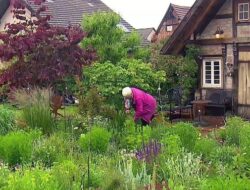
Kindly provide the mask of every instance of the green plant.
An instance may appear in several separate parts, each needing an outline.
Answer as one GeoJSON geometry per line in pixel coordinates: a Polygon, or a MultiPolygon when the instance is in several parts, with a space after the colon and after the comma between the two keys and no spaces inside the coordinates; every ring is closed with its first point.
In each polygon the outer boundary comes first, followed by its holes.
{"type": "Polygon", "coordinates": [[[22,107],[22,117],[27,124],[27,125],[33,129],[41,129],[44,134],[51,134],[55,127],[55,123],[50,111],[50,97],[52,96],[52,92],[51,89],[43,89],[35,88],[33,89],[22,89],[16,90],[13,94],[13,101],[22,107]]]}
{"type": "Polygon", "coordinates": [[[21,170],[14,172],[10,173],[7,179],[7,184],[2,188],[0,189],[7,190],[28,190],[26,189],[33,190],[52,190],[59,189],[58,183],[54,180],[52,175],[51,174],[50,170],[43,170],[45,169],[39,167],[29,168],[26,167],[21,170]]]}
{"type": "Polygon", "coordinates": [[[241,128],[239,135],[239,144],[241,149],[246,153],[247,153],[248,156],[250,156],[250,137],[249,139],[250,133],[250,123],[247,124],[249,125],[245,125],[245,126],[241,128]]]}
{"type": "Polygon", "coordinates": [[[234,158],[237,154],[237,149],[236,147],[228,146],[222,146],[215,149],[214,150],[211,154],[211,159],[214,163],[219,162],[220,162],[225,165],[229,165],[233,162],[234,158]]]}
{"type": "Polygon", "coordinates": [[[239,145],[240,137],[240,132],[241,128],[245,126],[248,123],[244,121],[243,120],[243,119],[239,117],[231,117],[233,118],[229,118],[227,124],[226,122],[226,127],[225,131],[226,135],[226,143],[229,145],[239,145]]]}
{"type": "Polygon", "coordinates": [[[164,153],[167,155],[174,156],[172,155],[177,155],[181,152],[182,148],[182,146],[180,138],[178,135],[170,135],[166,134],[161,141],[162,145],[163,143],[164,149],[164,153]]]}
{"type": "Polygon", "coordinates": [[[58,162],[66,158],[71,152],[72,155],[71,147],[69,146],[73,146],[72,142],[70,140],[66,135],[59,133],[55,133],[49,137],[43,137],[35,141],[33,151],[33,161],[42,163],[43,164],[48,167],[50,167],[56,162],[58,162]]]}
{"type": "Polygon", "coordinates": [[[90,89],[92,86],[96,86],[102,95],[106,97],[108,102],[118,104],[122,102],[121,90],[126,86],[136,86],[147,91],[152,93],[155,92],[160,82],[164,82],[165,78],[165,72],[161,71],[154,71],[151,64],[147,64],[140,60],[132,59],[123,59],[115,65],[109,62],[101,63],[97,63],[88,67],[84,68],[84,79],[83,83],[85,84],[86,89],[90,89]]]}
{"type": "Polygon", "coordinates": [[[165,172],[169,174],[169,178],[171,182],[170,187],[172,189],[177,189],[176,186],[181,186],[185,187],[189,189],[197,187],[200,181],[202,176],[201,169],[202,168],[201,161],[201,157],[196,157],[194,154],[190,153],[185,152],[187,151],[182,150],[179,155],[172,157],[168,158],[167,157],[165,162],[162,167],[166,170],[165,172]]]}
{"type": "Polygon", "coordinates": [[[91,151],[99,153],[105,153],[107,150],[111,136],[111,134],[104,128],[98,127],[94,127],[86,134],[82,134],[79,141],[81,147],[84,151],[88,151],[90,147],[90,149],[91,151]]]}
{"type": "Polygon", "coordinates": [[[4,161],[10,165],[29,163],[31,160],[32,151],[34,139],[35,141],[40,135],[40,133],[36,131],[28,132],[30,133],[19,131],[15,132],[11,132],[5,136],[0,136],[0,156],[4,161]]]}
{"type": "Polygon", "coordinates": [[[125,183],[126,189],[132,190],[136,190],[142,187],[144,187],[150,184],[151,180],[151,175],[148,175],[147,173],[146,164],[144,161],[136,174],[133,171],[133,163],[131,158],[127,158],[123,157],[122,158],[119,162],[118,167],[118,169],[124,177],[125,179],[125,183]]]}
{"type": "Polygon", "coordinates": [[[225,176],[215,176],[217,177],[202,180],[200,190],[237,190],[245,190],[249,189],[250,185],[250,180],[247,178],[242,178],[235,176],[223,177],[225,176]]]}
{"type": "Polygon", "coordinates": [[[79,189],[79,188],[81,185],[81,172],[79,166],[72,162],[74,161],[66,160],[65,160],[60,163],[56,164],[52,169],[52,173],[53,177],[58,184],[58,189],[63,190],[68,190],[79,189]]]}
{"type": "Polygon", "coordinates": [[[0,110],[0,135],[2,135],[6,134],[14,128],[15,124],[15,117],[13,111],[12,111],[6,107],[2,107],[0,110]]]}
{"type": "Polygon", "coordinates": [[[183,122],[176,124],[172,127],[172,129],[171,133],[179,136],[181,141],[182,147],[186,148],[187,150],[192,151],[195,145],[196,141],[198,138],[198,134],[199,134],[197,129],[192,126],[192,124],[188,123],[181,123],[183,122]]]}
{"type": "Polygon", "coordinates": [[[202,155],[203,159],[204,159],[208,161],[209,161],[213,152],[214,152],[218,147],[219,149],[218,144],[215,140],[207,138],[201,138],[197,140],[194,148],[194,152],[198,154],[198,155],[202,155]]]}

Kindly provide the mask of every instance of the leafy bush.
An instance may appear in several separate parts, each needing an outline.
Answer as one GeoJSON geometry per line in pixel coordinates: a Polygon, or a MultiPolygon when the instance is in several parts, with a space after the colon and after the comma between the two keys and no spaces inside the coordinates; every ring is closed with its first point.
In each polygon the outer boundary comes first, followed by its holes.
{"type": "Polygon", "coordinates": [[[50,110],[50,97],[52,96],[52,92],[51,89],[43,89],[36,88],[28,90],[24,89],[16,90],[13,94],[13,101],[17,104],[22,107],[22,117],[29,127],[36,129],[36,128],[41,129],[44,134],[51,134],[55,127],[55,123],[50,110]]]}
{"type": "Polygon", "coordinates": [[[0,110],[0,135],[2,135],[6,134],[11,130],[14,128],[15,124],[15,118],[14,114],[11,110],[6,107],[2,107],[0,110]]]}
{"type": "Polygon", "coordinates": [[[245,190],[249,189],[250,185],[250,180],[247,178],[242,178],[235,176],[226,177],[220,176],[215,177],[217,178],[206,179],[202,180],[201,187],[198,189],[203,190],[237,190],[245,190]]]}
{"type": "Polygon", "coordinates": [[[175,125],[174,125],[172,129],[172,134],[175,134],[179,136],[181,141],[182,147],[186,148],[187,150],[192,151],[194,147],[199,134],[197,129],[192,126],[192,124],[186,123],[179,123],[175,125]]]}
{"type": "Polygon", "coordinates": [[[102,153],[106,152],[108,147],[111,136],[111,135],[106,129],[99,127],[93,127],[93,129],[91,129],[91,131],[86,134],[82,134],[80,138],[80,145],[83,150],[86,151],[90,150],[98,153],[102,153]],[[90,144],[90,148],[89,146],[90,144]]]}
{"type": "Polygon", "coordinates": [[[115,65],[109,62],[101,63],[97,63],[89,67],[84,68],[84,82],[87,89],[93,86],[95,86],[99,89],[101,94],[108,98],[109,102],[122,102],[121,91],[125,86],[136,86],[149,92],[155,92],[158,87],[159,83],[164,82],[165,78],[165,73],[162,71],[154,71],[151,64],[146,64],[140,60],[130,59],[124,59],[115,65]]]}
{"type": "Polygon", "coordinates": [[[41,134],[37,131],[33,131],[29,133],[20,131],[16,131],[18,132],[12,132],[8,134],[5,136],[1,136],[0,139],[0,157],[7,163],[11,165],[19,164],[28,163],[31,159],[33,144],[34,140],[41,134]]]}
{"type": "Polygon", "coordinates": [[[194,148],[194,152],[200,155],[202,155],[202,156],[205,160],[209,160],[210,159],[212,154],[218,147],[218,145],[216,141],[212,139],[204,138],[202,138],[197,140],[194,148]]]}
{"type": "Polygon", "coordinates": [[[180,138],[178,135],[168,135],[168,134],[164,136],[161,142],[163,144],[164,148],[164,153],[171,156],[176,155],[177,155],[181,152],[182,148],[182,146],[180,138]]]}
{"type": "Polygon", "coordinates": [[[49,137],[45,137],[41,138],[34,143],[33,154],[33,161],[42,163],[43,164],[48,167],[50,167],[56,162],[58,162],[66,158],[69,153],[70,149],[71,142],[70,141],[65,135],[59,133],[55,133],[49,137]]]}

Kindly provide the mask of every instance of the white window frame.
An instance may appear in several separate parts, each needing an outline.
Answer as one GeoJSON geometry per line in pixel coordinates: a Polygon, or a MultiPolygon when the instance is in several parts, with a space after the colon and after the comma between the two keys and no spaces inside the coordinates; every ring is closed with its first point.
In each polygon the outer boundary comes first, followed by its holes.
{"type": "Polygon", "coordinates": [[[249,12],[250,6],[249,8],[249,3],[239,3],[238,6],[238,21],[248,21],[249,20],[249,12]],[[240,13],[243,13],[243,17],[244,17],[244,13],[247,12],[248,13],[248,17],[246,20],[245,18],[241,19],[240,18],[240,13]],[[244,5],[247,5],[248,7],[248,11],[243,11],[245,10],[241,11],[240,10],[240,6],[243,6],[244,9],[244,5]]]}
{"type": "Polygon", "coordinates": [[[167,26],[166,27],[166,31],[168,32],[172,32],[173,30],[173,25],[169,25],[167,26]]]}
{"type": "Polygon", "coordinates": [[[218,58],[207,58],[203,59],[203,77],[202,75],[203,81],[203,87],[206,88],[221,88],[222,86],[222,78],[223,74],[222,71],[223,73],[222,66],[222,60],[218,58]],[[214,62],[219,62],[220,79],[219,77],[220,82],[219,84],[215,84],[214,81],[215,80],[214,77],[214,62]],[[206,62],[211,62],[211,83],[206,83],[206,62]]]}

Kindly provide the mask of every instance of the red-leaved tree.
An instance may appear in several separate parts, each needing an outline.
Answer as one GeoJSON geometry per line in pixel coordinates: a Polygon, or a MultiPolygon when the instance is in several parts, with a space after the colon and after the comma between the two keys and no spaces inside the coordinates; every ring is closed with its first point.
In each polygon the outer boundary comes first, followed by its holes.
{"type": "Polygon", "coordinates": [[[91,49],[81,49],[78,44],[86,35],[79,26],[57,27],[49,25],[50,15],[46,15],[46,11],[47,7],[42,4],[45,0],[33,0],[33,4],[40,5],[35,14],[32,18],[27,18],[24,4],[19,0],[14,0],[13,5],[14,9],[12,11],[15,18],[18,19],[18,22],[6,24],[6,31],[1,33],[0,34],[0,60],[4,63],[11,63],[4,72],[1,73],[0,78],[0,85],[8,85],[12,88],[16,88],[32,86],[39,86],[44,87],[53,85],[57,82],[61,81],[64,77],[76,75],[81,75],[82,67],[84,65],[90,64],[95,57],[95,52],[91,49]]]}

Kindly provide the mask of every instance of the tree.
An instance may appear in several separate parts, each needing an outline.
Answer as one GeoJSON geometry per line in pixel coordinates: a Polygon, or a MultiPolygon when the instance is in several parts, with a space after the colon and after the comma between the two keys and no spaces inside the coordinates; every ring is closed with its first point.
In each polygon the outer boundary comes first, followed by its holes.
{"type": "Polygon", "coordinates": [[[82,26],[84,30],[88,34],[86,38],[81,42],[81,46],[84,47],[93,46],[97,51],[98,58],[100,63],[105,63],[103,62],[109,61],[114,64],[118,62],[123,58],[131,57],[146,60],[148,60],[150,54],[148,49],[142,48],[140,47],[141,41],[139,35],[134,31],[130,33],[125,33],[119,25],[121,19],[119,15],[115,13],[109,12],[98,12],[89,16],[85,16],[82,22],[82,26]]]}
{"type": "Polygon", "coordinates": [[[190,90],[195,88],[197,81],[198,70],[198,66],[196,62],[196,59],[199,53],[199,49],[197,47],[193,46],[188,46],[186,50],[186,55],[184,56],[180,56],[162,55],[159,53],[162,46],[162,43],[157,43],[152,47],[151,56],[151,61],[153,65],[156,70],[164,70],[166,73],[166,81],[164,85],[163,86],[163,90],[165,91],[171,88],[181,87],[184,91],[184,95],[187,97],[190,93],[190,90]]]}
{"type": "Polygon", "coordinates": [[[48,22],[50,20],[50,16],[46,14],[46,7],[40,4],[46,0],[34,0],[35,4],[40,5],[35,14],[36,19],[28,18],[25,15],[25,5],[20,2],[22,1],[15,1],[13,13],[18,22],[11,24],[10,23],[6,25],[6,32],[0,34],[0,60],[13,63],[0,75],[0,85],[8,85],[13,88],[26,87],[35,85],[38,86],[48,86],[53,85],[67,76],[77,75],[81,75],[83,65],[88,65],[95,57],[95,52],[91,49],[81,49],[78,44],[86,35],[79,26],[68,26],[67,28],[51,26],[48,22]],[[44,17],[39,13],[43,13],[44,17]]]}

